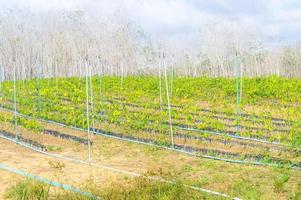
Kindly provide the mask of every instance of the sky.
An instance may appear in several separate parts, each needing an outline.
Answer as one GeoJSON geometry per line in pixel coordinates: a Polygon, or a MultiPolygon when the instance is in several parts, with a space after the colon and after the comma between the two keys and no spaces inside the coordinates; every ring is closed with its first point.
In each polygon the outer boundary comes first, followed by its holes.
{"type": "Polygon", "coordinates": [[[81,9],[91,11],[98,11],[109,14],[117,12],[123,12],[133,21],[141,27],[148,34],[171,36],[192,34],[200,30],[209,23],[223,23],[227,24],[236,21],[247,26],[252,27],[265,35],[267,41],[275,41],[290,42],[301,41],[301,0],[49,0],[0,0],[0,7],[4,8],[8,7],[12,8],[27,8],[37,11],[44,11],[60,9],[72,10],[81,9]]]}

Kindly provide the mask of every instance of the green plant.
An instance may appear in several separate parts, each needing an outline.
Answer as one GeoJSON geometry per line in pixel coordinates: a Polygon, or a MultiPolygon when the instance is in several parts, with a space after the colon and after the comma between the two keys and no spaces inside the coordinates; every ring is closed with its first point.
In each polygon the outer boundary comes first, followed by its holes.
{"type": "Polygon", "coordinates": [[[63,147],[61,146],[53,146],[49,145],[48,147],[47,145],[47,151],[51,152],[56,151],[62,151],[63,149],[63,147]]]}
{"type": "Polygon", "coordinates": [[[4,197],[8,199],[15,200],[47,200],[49,196],[49,191],[50,187],[48,185],[38,182],[27,179],[28,180],[21,181],[17,183],[8,189],[5,194],[4,197]]]}
{"type": "Polygon", "coordinates": [[[233,194],[233,196],[240,196],[247,200],[252,200],[261,199],[261,193],[259,189],[258,185],[254,185],[245,180],[240,180],[233,184],[232,188],[233,194]]]}
{"type": "Polygon", "coordinates": [[[274,178],[273,185],[275,192],[280,193],[284,191],[285,183],[287,183],[289,179],[290,175],[289,177],[289,174],[285,173],[286,174],[282,174],[274,178]]]}

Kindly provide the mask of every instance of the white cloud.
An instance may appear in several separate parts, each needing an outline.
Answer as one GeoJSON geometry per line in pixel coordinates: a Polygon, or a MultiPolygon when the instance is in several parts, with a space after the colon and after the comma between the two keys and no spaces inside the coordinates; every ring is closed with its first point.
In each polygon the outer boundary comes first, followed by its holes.
{"type": "Polygon", "coordinates": [[[0,0],[0,7],[25,7],[39,11],[45,11],[53,9],[65,9],[69,10],[78,9],[84,9],[92,11],[97,11],[105,13],[113,13],[122,10],[126,13],[129,18],[136,22],[149,33],[167,35],[185,34],[192,33],[201,28],[206,24],[215,21],[230,22],[237,19],[244,23],[259,29],[269,37],[278,37],[287,40],[301,40],[301,34],[301,4],[301,0],[265,0],[267,1],[258,0],[168,0],[78,0],[0,0]]]}

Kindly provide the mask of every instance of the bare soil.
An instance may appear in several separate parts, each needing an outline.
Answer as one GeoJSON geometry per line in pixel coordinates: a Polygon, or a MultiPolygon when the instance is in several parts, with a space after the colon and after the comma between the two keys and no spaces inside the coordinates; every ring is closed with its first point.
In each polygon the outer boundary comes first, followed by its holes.
{"type": "MultiPolygon", "coordinates": [[[[277,169],[270,167],[264,167],[247,165],[233,164],[217,161],[208,160],[143,145],[135,144],[97,136],[93,136],[92,159],[94,163],[141,174],[148,175],[154,175],[170,179],[180,180],[186,184],[195,185],[204,188],[226,193],[242,198],[248,196],[251,191],[261,199],[286,199],[300,189],[301,181],[301,172],[293,170],[288,171],[290,177],[288,182],[284,186],[284,190],[280,193],[275,191],[273,183],[277,177],[285,172],[281,169],[277,169]]],[[[20,146],[12,142],[0,138],[0,163],[46,178],[79,187],[88,180],[91,179],[102,187],[106,187],[111,184],[116,182],[120,183],[128,181],[131,176],[125,174],[114,172],[110,170],[81,164],[54,158],[38,153],[20,146]]],[[[31,137],[44,144],[53,144],[62,147],[62,150],[49,152],[84,160],[87,159],[87,146],[81,145],[51,136],[47,135],[43,135],[40,137],[31,137]]],[[[20,177],[0,170],[0,196],[4,194],[5,189],[22,177],[20,177]]],[[[86,133],[76,131],[66,128],[61,129],[49,124],[48,128],[61,131],[68,134],[80,136],[84,136],[86,133]]],[[[27,133],[23,132],[23,136],[28,136],[35,133],[27,133]]]]}

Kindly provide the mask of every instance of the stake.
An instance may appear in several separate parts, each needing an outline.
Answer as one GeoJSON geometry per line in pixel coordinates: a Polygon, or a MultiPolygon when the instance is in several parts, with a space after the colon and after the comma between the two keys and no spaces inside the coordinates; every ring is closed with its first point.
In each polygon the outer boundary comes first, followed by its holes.
{"type": "Polygon", "coordinates": [[[99,90],[100,102],[102,105],[102,98],[103,100],[102,95],[102,76],[100,73],[99,78],[99,90]]]}
{"type": "Polygon", "coordinates": [[[124,74],[123,69],[123,62],[120,62],[119,64],[120,68],[119,66],[121,78],[120,83],[120,87],[121,91],[120,89],[120,94],[119,95],[121,101],[122,97],[123,96],[121,96],[123,92],[123,85],[124,79],[123,81],[124,76],[123,78],[124,75],[123,72],[124,74]]]}
{"type": "Polygon", "coordinates": [[[241,63],[240,70],[240,103],[242,101],[243,89],[243,63],[241,63]]]}
{"type": "Polygon", "coordinates": [[[159,51],[159,64],[158,62],[159,68],[158,74],[159,78],[159,85],[160,99],[159,98],[160,102],[160,109],[162,109],[162,88],[161,73],[161,55],[159,51]]]}
{"type": "Polygon", "coordinates": [[[239,134],[241,130],[240,127],[240,102],[239,81],[239,64],[237,61],[236,66],[236,102],[237,118],[237,131],[239,134]]]}
{"type": "Polygon", "coordinates": [[[172,99],[173,93],[173,86],[174,72],[172,67],[170,68],[172,68],[171,72],[172,70],[171,74],[170,85],[170,96],[172,99]]]}
{"type": "MultiPolygon", "coordinates": [[[[99,108],[102,109],[103,103],[103,82],[102,77],[103,79],[103,72],[104,74],[103,69],[103,63],[100,64],[102,65],[99,64],[100,69],[99,80],[99,98],[100,96],[99,101],[100,105],[99,108]]],[[[102,116],[103,115],[99,116],[102,117],[102,116]]]]}
{"type": "Polygon", "coordinates": [[[103,94],[102,87],[102,78],[103,74],[102,63],[101,66],[98,58],[98,65],[100,69],[99,78],[99,92],[100,100],[100,104],[102,104],[102,98],[103,94]]]}
{"type": "Polygon", "coordinates": [[[87,125],[87,129],[88,145],[88,161],[91,161],[91,152],[90,135],[89,112],[89,89],[88,72],[88,58],[86,55],[85,61],[86,77],[86,113],[87,125]]]}
{"type": "Polygon", "coordinates": [[[56,94],[58,94],[58,68],[57,70],[58,66],[58,60],[55,64],[55,77],[56,81],[55,79],[56,83],[56,94]]]}
{"type": "Polygon", "coordinates": [[[37,82],[38,98],[38,116],[41,117],[42,105],[41,99],[40,84],[40,66],[38,65],[36,66],[37,76],[36,74],[37,82]]]}
{"type": "Polygon", "coordinates": [[[14,67],[13,71],[14,70],[13,74],[14,88],[14,119],[15,117],[14,122],[15,133],[16,135],[15,140],[17,143],[19,139],[18,136],[18,131],[17,126],[18,128],[17,119],[17,106],[16,91],[16,67],[15,58],[13,58],[13,69],[14,67]]]}
{"type": "Polygon", "coordinates": [[[90,86],[90,92],[91,100],[90,98],[91,102],[91,108],[92,120],[92,124],[93,132],[95,131],[95,127],[94,112],[94,105],[93,90],[93,84],[92,80],[91,67],[92,66],[88,65],[89,74],[90,86]]]}
{"type": "Polygon", "coordinates": [[[2,88],[3,74],[2,76],[3,72],[2,65],[0,62],[0,96],[1,104],[1,108],[3,108],[3,97],[2,88]]]}
{"type": "Polygon", "coordinates": [[[173,130],[172,124],[171,111],[170,101],[169,92],[168,86],[167,71],[166,67],[165,56],[163,52],[163,61],[164,73],[165,77],[166,93],[167,101],[168,111],[169,119],[170,133],[171,145],[173,149],[174,147],[173,130]]]}

